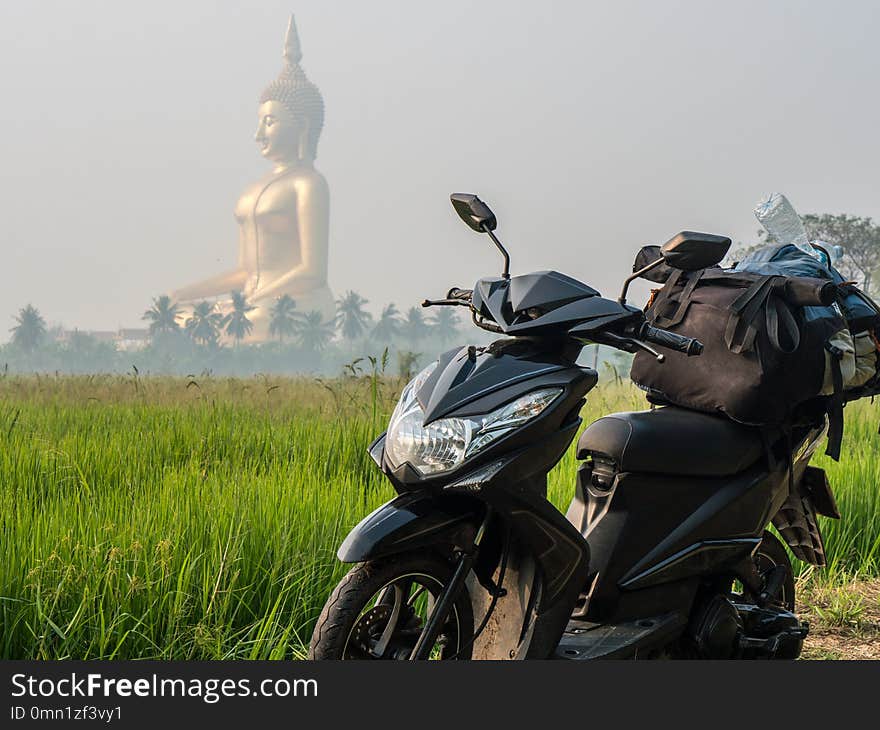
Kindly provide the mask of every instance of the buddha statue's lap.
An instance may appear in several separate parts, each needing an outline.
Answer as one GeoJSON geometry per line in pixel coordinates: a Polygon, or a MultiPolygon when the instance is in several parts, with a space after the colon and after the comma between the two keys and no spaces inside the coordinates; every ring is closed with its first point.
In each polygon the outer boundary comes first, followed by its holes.
{"type": "Polygon", "coordinates": [[[301,56],[295,25],[291,17],[286,37],[282,73],[264,91],[260,99],[256,140],[263,156],[275,164],[272,172],[246,189],[236,204],[235,216],[239,226],[239,264],[234,270],[173,292],[171,296],[186,309],[199,301],[214,300],[222,313],[229,313],[232,291],[242,291],[254,309],[247,315],[254,326],[248,341],[263,341],[269,338],[269,320],[273,304],[284,295],[290,296],[301,313],[320,311],[326,320],[335,315],[334,298],[327,282],[329,215],[329,191],[325,179],[313,166],[317,145],[323,122],[323,101],[317,88],[308,80],[299,64],[301,56]]]}
{"type": "MultiPolygon", "coordinates": [[[[293,286],[283,291],[281,295],[288,294],[295,302],[297,311],[303,313],[314,311],[319,311],[326,322],[334,317],[336,308],[334,295],[326,284],[317,288],[312,287],[306,290],[293,286]]],[[[278,298],[258,300],[249,300],[249,305],[256,307],[246,315],[253,325],[253,329],[243,342],[263,342],[272,338],[269,330],[272,308],[278,298]]],[[[231,301],[228,297],[217,301],[217,310],[224,314],[231,313],[231,301]]]]}

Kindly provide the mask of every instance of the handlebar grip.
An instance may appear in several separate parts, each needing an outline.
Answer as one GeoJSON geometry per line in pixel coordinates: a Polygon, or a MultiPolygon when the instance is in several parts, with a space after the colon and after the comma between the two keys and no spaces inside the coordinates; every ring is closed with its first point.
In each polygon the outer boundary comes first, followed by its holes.
{"type": "Polygon", "coordinates": [[[689,357],[701,354],[704,347],[702,343],[695,339],[685,337],[669,331],[654,327],[646,323],[642,327],[639,334],[639,339],[664,347],[684,353],[689,357]]]}

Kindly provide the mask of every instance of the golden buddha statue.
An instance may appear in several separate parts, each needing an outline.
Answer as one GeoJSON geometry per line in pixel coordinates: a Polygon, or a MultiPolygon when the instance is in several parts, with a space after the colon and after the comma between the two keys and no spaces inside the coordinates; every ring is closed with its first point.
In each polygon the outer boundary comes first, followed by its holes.
{"type": "Polygon", "coordinates": [[[261,94],[258,110],[258,124],[255,139],[263,156],[274,164],[273,170],[262,179],[245,189],[234,209],[239,228],[238,266],[233,270],[171,292],[171,299],[183,305],[184,312],[198,301],[209,299],[217,301],[219,310],[228,312],[230,291],[242,291],[255,309],[247,315],[255,327],[247,341],[257,342],[269,339],[269,314],[274,302],[285,294],[294,299],[298,312],[318,311],[326,321],[335,315],[334,297],[327,283],[329,215],[329,189],[325,178],[314,167],[318,141],[323,126],[324,106],[320,91],[306,76],[300,65],[302,54],[294,20],[291,15],[286,36],[281,74],[261,94]]]}

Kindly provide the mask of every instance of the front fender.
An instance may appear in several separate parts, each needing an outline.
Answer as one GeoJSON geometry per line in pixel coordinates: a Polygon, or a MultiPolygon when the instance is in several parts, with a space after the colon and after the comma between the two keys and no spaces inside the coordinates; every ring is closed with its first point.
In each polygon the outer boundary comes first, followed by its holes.
{"type": "Polygon", "coordinates": [[[338,559],[348,564],[429,547],[446,544],[466,549],[471,547],[484,509],[481,505],[469,499],[436,497],[425,492],[414,492],[401,495],[383,505],[370,514],[351,530],[337,552],[338,559]]]}

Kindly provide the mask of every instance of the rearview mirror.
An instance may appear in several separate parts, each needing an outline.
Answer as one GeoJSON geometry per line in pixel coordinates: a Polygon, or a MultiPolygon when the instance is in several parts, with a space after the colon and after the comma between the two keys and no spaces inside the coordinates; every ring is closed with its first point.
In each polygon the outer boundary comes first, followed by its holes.
{"type": "Polygon", "coordinates": [[[457,193],[451,195],[450,199],[455,210],[459,216],[469,227],[478,232],[485,232],[494,230],[497,226],[496,217],[489,207],[474,194],[457,193]]]}
{"type": "Polygon", "coordinates": [[[489,207],[474,194],[456,193],[449,196],[455,210],[461,219],[471,228],[475,231],[487,234],[504,258],[504,269],[502,273],[502,278],[509,279],[509,254],[493,232],[497,225],[496,217],[489,207]]]}
{"type": "Polygon", "coordinates": [[[636,256],[632,269],[633,273],[638,277],[656,283],[664,284],[668,280],[672,273],[672,268],[666,264],[660,249],[659,245],[647,245],[642,247],[636,256]]]}
{"type": "Polygon", "coordinates": [[[685,231],[678,234],[660,247],[660,252],[666,264],[673,268],[685,271],[694,271],[703,269],[719,264],[724,257],[732,244],[730,238],[710,234],[685,231]]]}
{"type": "Polygon", "coordinates": [[[625,304],[629,285],[637,278],[643,278],[659,283],[664,283],[670,274],[669,268],[685,271],[696,271],[716,265],[724,258],[731,244],[731,240],[725,237],[708,234],[684,231],[680,233],[661,246],[644,246],[637,256],[632,275],[625,280],[621,294],[618,300],[620,304],[625,304]]]}

